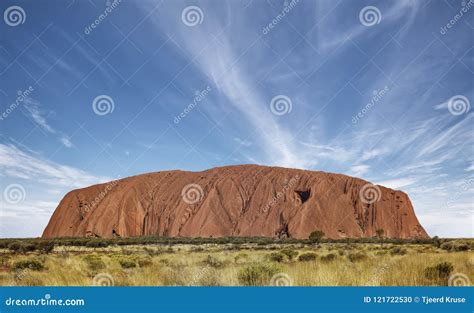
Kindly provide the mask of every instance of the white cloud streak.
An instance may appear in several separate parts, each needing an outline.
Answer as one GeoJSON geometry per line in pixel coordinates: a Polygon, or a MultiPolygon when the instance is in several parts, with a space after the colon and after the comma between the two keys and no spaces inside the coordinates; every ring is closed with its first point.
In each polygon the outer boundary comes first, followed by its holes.
{"type": "Polygon", "coordinates": [[[0,172],[4,177],[27,179],[31,181],[37,182],[53,186],[59,186],[71,188],[78,188],[110,180],[108,177],[99,177],[88,173],[76,168],[52,162],[31,154],[25,152],[12,145],[0,144],[0,172]]]}

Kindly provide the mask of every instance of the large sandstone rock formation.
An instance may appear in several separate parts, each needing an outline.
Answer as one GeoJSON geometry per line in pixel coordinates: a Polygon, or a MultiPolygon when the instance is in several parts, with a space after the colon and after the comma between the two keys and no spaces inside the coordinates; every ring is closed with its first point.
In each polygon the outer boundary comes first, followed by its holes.
{"type": "Polygon", "coordinates": [[[409,198],[405,193],[374,185],[360,179],[338,174],[252,165],[242,165],[216,168],[201,172],[167,171],[140,175],[72,191],[63,198],[44,231],[43,237],[75,236],[122,237],[147,235],[197,237],[246,236],[307,238],[312,231],[321,230],[330,238],[359,237],[374,237],[377,229],[383,229],[386,237],[407,238],[427,238],[427,234],[418,221],[409,198]]]}

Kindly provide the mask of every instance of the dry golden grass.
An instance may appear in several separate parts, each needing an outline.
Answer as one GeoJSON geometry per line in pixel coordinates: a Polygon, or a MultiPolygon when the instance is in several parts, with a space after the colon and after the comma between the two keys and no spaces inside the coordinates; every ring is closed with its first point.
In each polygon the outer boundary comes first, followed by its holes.
{"type": "Polygon", "coordinates": [[[42,254],[35,252],[24,254],[13,254],[7,251],[0,252],[0,285],[88,286],[94,284],[94,278],[97,274],[106,273],[112,277],[114,285],[123,286],[168,286],[172,285],[187,286],[230,286],[256,283],[270,286],[270,275],[284,272],[294,285],[307,286],[409,286],[446,285],[448,281],[447,277],[436,279],[428,278],[425,273],[426,268],[447,261],[454,266],[450,274],[461,273],[474,282],[474,261],[472,251],[450,252],[428,245],[405,244],[400,246],[371,244],[348,244],[326,243],[318,246],[286,245],[273,245],[259,246],[250,244],[242,245],[237,251],[230,245],[209,244],[196,246],[188,245],[177,245],[166,247],[156,245],[97,248],[75,247],[58,247],[50,254],[42,254]],[[314,261],[299,261],[296,256],[291,261],[286,256],[283,262],[270,261],[269,257],[271,253],[279,253],[284,249],[291,249],[300,254],[314,252],[319,256],[314,261]],[[14,269],[21,260],[35,260],[43,264],[45,268],[41,270],[34,270],[30,268],[14,269]],[[329,253],[335,256],[325,258],[329,253]],[[258,280],[251,280],[256,274],[258,280]]]}

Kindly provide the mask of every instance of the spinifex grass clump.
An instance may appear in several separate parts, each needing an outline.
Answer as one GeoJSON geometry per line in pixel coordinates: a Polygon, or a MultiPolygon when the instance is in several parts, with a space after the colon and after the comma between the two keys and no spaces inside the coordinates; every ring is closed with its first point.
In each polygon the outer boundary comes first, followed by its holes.
{"type": "Polygon", "coordinates": [[[12,270],[16,271],[21,270],[27,270],[25,269],[36,271],[40,271],[45,269],[44,263],[39,260],[35,259],[28,259],[26,260],[21,260],[13,263],[12,268],[12,270]]]}
{"type": "Polygon", "coordinates": [[[121,267],[125,269],[129,269],[137,267],[137,265],[135,261],[130,258],[122,258],[118,260],[118,261],[121,267]]]}
{"type": "Polygon", "coordinates": [[[102,260],[100,256],[95,254],[90,254],[85,256],[84,255],[83,259],[86,263],[91,271],[96,272],[106,267],[106,265],[102,260]]]}
{"type": "Polygon", "coordinates": [[[282,254],[286,255],[289,261],[291,261],[298,256],[299,252],[293,249],[284,249],[280,251],[282,254]]]}
{"type": "Polygon", "coordinates": [[[248,286],[259,286],[268,285],[273,275],[274,275],[278,272],[277,268],[267,264],[252,264],[241,269],[238,274],[238,279],[241,285],[248,286]]]}
{"type": "Polygon", "coordinates": [[[434,266],[426,267],[424,271],[424,276],[431,281],[437,284],[442,285],[446,285],[448,279],[452,272],[454,268],[453,264],[448,262],[442,262],[434,266]]]}
{"type": "Polygon", "coordinates": [[[337,255],[332,253],[326,255],[321,257],[321,261],[325,263],[328,263],[334,261],[337,257],[337,255]]]}
{"type": "Polygon", "coordinates": [[[399,246],[392,248],[390,253],[392,254],[390,255],[405,255],[407,252],[407,250],[401,247],[397,247],[399,246]]]}
{"type": "Polygon", "coordinates": [[[140,257],[136,259],[139,266],[140,267],[147,267],[152,265],[153,263],[153,261],[151,257],[145,256],[144,257],[140,257]]]}
{"type": "Polygon", "coordinates": [[[298,260],[302,262],[313,261],[317,259],[317,254],[313,252],[307,252],[300,255],[299,254],[298,260]]]}
{"type": "Polygon", "coordinates": [[[359,262],[364,260],[367,259],[367,255],[365,253],[361,252],[355,252],[357,253],[352,253],[347,256],[348,259],[352,262],[359,262]]]}
{"type": "Polygon", "coordinates": [[[284,262],[286,258],[286,255],[280,252],[273,252],[268,255],[268,259],[271,261],[276,262],[284,262]]]}

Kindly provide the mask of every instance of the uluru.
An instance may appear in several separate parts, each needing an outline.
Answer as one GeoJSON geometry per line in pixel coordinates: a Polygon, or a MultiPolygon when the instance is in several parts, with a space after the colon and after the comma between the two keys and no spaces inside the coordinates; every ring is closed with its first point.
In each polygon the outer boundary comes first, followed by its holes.
{"type": "Polygon", "coordinates": [[[419,223],[408,195],[403,192],[372,184],[359,178],[323,172],[254,165],[238,165],[215,168],[199,172],[192,172],[176,170],[143,174],[71,191],[62,199],[43,233],[43,238],[66,237],[104,237],[158,236],[177,237],[230,237],[234,236],[249,237],[257,236],[266,237],[306,239],[313,230],[322,230],[329,239],[373,237],[378,229],[383,229],[386,238],[428,238],[428,234],[419,223]]]}

